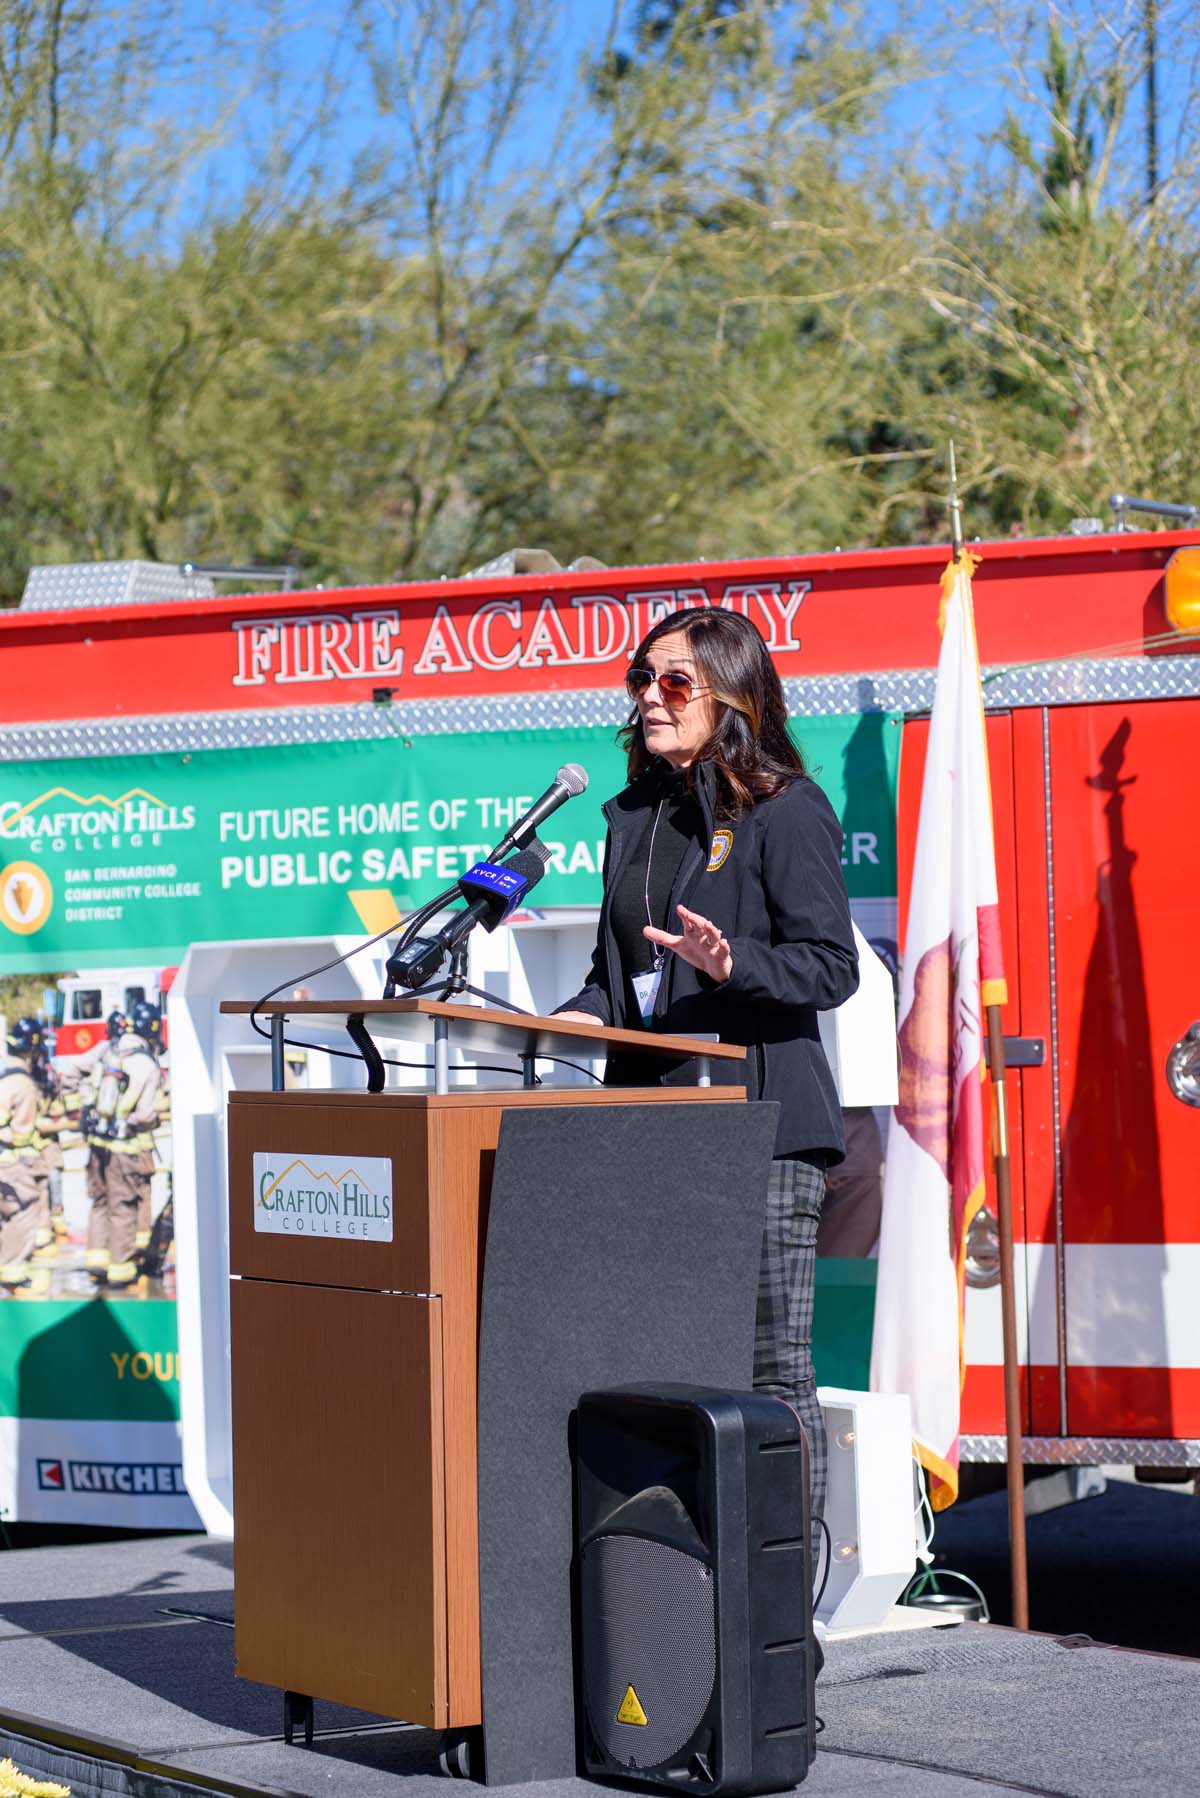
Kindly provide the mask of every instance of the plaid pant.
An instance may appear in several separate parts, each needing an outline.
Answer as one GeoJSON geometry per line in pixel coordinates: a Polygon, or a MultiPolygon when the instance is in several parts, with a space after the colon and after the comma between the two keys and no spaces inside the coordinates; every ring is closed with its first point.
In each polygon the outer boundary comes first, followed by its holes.
{"type": "Polygon", "coordinates": [[[757,1300],[754,1371],[754,1388],[784,1397],[798,1413],[808,1439],[815,1569],[820,1533],[815,1524],[823,1511],[827,1479],[827,1443],[811,1355],[817,1229],[825,1187],[825,1171],[802,1160],[785,1157],[773,1160],[768,1182],[766,1219],[757,1300]]]}

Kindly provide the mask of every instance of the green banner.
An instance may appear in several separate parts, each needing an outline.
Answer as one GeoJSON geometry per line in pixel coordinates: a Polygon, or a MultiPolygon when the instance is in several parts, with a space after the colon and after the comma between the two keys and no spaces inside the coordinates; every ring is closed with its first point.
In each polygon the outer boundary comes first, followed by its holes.
{"type": "Polygon", "coordinates": [[[105,1420],[115,1422],[175,1422],[179,1415],[176,1307],[173,1299],[119,1303],[100,1297],[88,1300],[46,1300],[34,1304],[0,1304],[0,1417],[105,1420]]]}
{"type": "MultiPolygon", "coordinates": [[[[623,785],[623,757],[609,728],[499,732],[6,764],[0,767],[0,972],[178,960],[189,942],[361,933],[386,926],[390,908],[405,912],[461,876],[548,785],[559,765],[577,760],[589,771],[589,790],[548,819],[541,833],[553,856],[536,901],[546,907],[598,903],[604,834],[600,805],[623,785]]],[[[846,882],[853,897],[895,894],[894,808],[900,733],[897,717],[871,714],[797,720],[794,734],[844,825],[846,882]]]]}

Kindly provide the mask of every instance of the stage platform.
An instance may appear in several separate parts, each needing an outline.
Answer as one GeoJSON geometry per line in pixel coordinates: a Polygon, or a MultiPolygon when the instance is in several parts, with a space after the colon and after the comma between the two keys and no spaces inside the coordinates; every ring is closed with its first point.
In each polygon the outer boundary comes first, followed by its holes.
{"type": "MultiPolygon", "coordinates": [[[[157,1798],[157,1794],[262,1793],[361,1798],[443,1798],[453,1789],[437,1772],[434,1735],[318,1702],[313,1749],[283,1744],[280,1694],[233,1677],[231,1545],[195,1535],[78,1547],[8,1551],[0,1559],[0,1748],[25,1772],[68,1784],[77,1798],[157,1798]]],[[[825,1728],[806,1793],[877,1798],[982,1798],[984,1789],[1096,1797],[1177,1793],[1193,1783],[1195,1718],[1200,1710],[1200,1662],[967,1624],[958,1627],[916,1628],[831,1642],[816,1697],[825,1728]]],[[[532,1798],[581,1798],[600,1789],[576,1778],[517,1788],[532,1798]]]]}

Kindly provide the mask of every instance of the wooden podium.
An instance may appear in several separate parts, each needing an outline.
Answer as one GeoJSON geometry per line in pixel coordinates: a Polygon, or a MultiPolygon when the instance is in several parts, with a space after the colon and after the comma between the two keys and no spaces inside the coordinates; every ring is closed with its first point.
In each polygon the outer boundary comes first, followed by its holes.
{"type": "Polygon", "coordinates": [[[741,1059],[743,1048],[414,999],[272,1004],[259,1009],[272,1023],[276,1083],[282,1084],[284,1022],[347,1026],[370,1066],[380,1040],[432,1052],[436,1090],[234,1092],[228,1104],[236,1658],[238,1675],[282,1688],[310,1728],[313,1696],[450,1732],[484,1727],[488,1783],[572,1771],[569,1707],[569,1593],[560,1550],[571,1529],[567,1417],[585,1386],[656,1377],[750,1384],[754,1286],[775,1107],[745,1105],[743,1087],[565,1088],[532,1084],[536,1057],[594,1055],[613,1045],[681,1057],[741,1059]],[[475,1055],[515,1054],[520,1087],[448,1092],[453,1045],[475,1055]],[[540,1673],[537,1698],[503,1697],[514,1649],[539,1654],[565,1620],[553,1668],[540,1673]],[[715,1272],[730,1300],[728,1329],[713,1315],[723,1304],[703,1288],[715,1272]],[[522,1544],[524,1491],[543,1528],[522,1544]]]}

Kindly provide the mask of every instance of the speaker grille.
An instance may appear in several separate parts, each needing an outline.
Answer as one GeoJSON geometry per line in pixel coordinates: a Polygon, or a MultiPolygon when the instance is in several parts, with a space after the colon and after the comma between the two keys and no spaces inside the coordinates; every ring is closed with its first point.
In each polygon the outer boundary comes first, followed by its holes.
{"type": "Polygon", "coordinates": [[[714,1582],[709,1567],[695,1557],[661,1543],[630,1535],[599,1536],[585,1546],[581,1559],[585,1697],[593,1736],[612,1760],[629,1767],[651,1768],[669,1759],[689,1740],[705,1714],[712,1695],[716,1669],[714,1582]],[[645,1725],[618,1722],[617,1714],[631,1685],[647,1719],[645,1725]]]}

